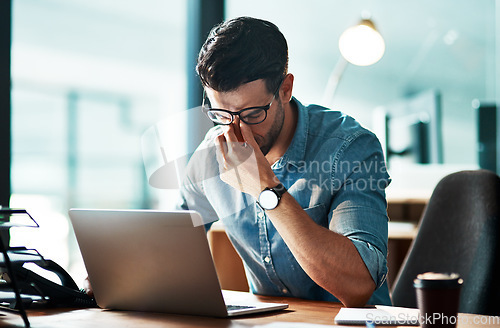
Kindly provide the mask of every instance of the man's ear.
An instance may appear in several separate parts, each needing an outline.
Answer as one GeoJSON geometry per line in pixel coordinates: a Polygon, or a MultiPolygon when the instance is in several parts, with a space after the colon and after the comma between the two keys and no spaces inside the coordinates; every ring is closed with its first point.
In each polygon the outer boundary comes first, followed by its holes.
{"type": "Polygon", "coordinates": [[[290,102],[292,95],[293,86],[294,78],[293,74],[289,73],[285,76],[285,77],[282,83],[282,85],[279,93],[280,99],[283,104],[288,103],[290,102]]]}

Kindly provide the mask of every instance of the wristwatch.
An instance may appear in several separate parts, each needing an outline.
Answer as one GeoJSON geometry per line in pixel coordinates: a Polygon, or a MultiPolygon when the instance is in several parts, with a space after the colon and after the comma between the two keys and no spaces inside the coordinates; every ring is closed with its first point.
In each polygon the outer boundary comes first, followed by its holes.
{"type": "Polygon", "coordinates": [[[276,186],[277,187],[269,188],[269,187],[264,189],[260,194],[258,198],[258,202],[261,207],[265,210],[271,210],[277,207],[281,198],[283,194],[287,191],[285,187],[281,183],[276,186]]]}

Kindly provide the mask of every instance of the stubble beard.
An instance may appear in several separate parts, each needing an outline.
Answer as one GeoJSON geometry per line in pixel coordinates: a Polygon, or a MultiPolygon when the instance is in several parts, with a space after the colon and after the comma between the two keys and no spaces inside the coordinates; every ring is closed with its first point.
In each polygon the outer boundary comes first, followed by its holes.
{"type": "Polygon", "coordinates": [[[283,107],[281,102],[278,97],[278,104],[276,112],[276,115],[270,130],[263,139],[264,143],[260,148],[261,152],[265,155],[267,155],[275,143],[282,130],[284,123],[284,118],[285,116],[283,107]]]}

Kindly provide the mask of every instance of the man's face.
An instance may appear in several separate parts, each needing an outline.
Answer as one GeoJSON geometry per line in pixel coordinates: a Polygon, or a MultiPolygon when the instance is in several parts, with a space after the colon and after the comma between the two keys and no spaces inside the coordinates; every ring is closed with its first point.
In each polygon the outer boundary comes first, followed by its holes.
{"type": "MultiPolygon", "coordinates": [[[[263,154],[266,155],[274,144],[282,130],[284,121],[284,111],[278,92],[273,101],[273,95],[267,89],[264,80],[257,80],[242,85],[238,89],[228,92],[218,92],[206,87],[206,93],[213,108],[224,109],[234,113],[246,108],[260,106],[265,106],[272,102],[271,106],[267,112],[267,117],[262,123],[249,125],[255,139],[263,154]]],[[[235,129],[239,134],[239,117],[235,116],[233,123],[235,129]]]]}

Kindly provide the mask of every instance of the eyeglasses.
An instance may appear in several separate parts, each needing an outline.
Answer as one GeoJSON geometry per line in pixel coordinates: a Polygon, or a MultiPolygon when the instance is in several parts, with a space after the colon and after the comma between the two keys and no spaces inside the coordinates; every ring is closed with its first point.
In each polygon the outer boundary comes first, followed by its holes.
{"type": "Polygon", "coordinates": [[[261,123],[267,118],[267,112],[270,108],[276,97],[283,81],[281,81],[276,90],[273,94],[273,97],[268,105],[251,107],[243,109],[237,112],[233,112],[223,109],[212,108],[206,96],[205,89],[204,91],[203,98],[202,109],[209,119],[218,124],[225,125],[231,124],[234,120],[235,116],[239,116],[240,120],[249,125],[253,125],[261,123]]]}

